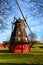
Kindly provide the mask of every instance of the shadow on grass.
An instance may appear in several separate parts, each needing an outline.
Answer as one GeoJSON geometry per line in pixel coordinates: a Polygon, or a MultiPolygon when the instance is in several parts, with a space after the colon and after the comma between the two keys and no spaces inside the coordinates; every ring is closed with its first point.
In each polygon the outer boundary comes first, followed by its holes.
{"type": "Polygon", "coordinates": [[[31,64],[21,63],[0,63],[0,65],[29,65],[31,64]]]}
{"type": "Polygon", "coordinates": [[[9,51],[7,50],[0,50],[0,53],[9,53],[9,51]]]}
{"type": "MultiPolygon", "coordinates": [[[[0,65],[37,65],[35,64],[32,63],[32,64],[20,63],[0,63],[0,65]]],[[[41,64],[36,64],[39,65],[41,64]]]]}

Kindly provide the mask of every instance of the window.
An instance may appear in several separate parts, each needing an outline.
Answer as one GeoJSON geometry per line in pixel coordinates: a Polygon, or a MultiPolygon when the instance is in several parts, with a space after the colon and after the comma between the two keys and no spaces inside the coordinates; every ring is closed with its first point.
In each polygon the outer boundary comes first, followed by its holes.
{"type": "Polygon", "coordinates": [[[25,37],[25,41],[27,42],[27,37],[25,37]]]}
{"type": "Polygon", "coordinates": [[[27,37],[23,37],[23,40],[27,42],[27,40],[28,42],[27,37]]]}
{"type": "Polygon", "coordinates": [[[19,36],[21,32],[19,30],[18,32],[19,36]]]}
{"type": "Polygon", "coordinates": [[[27,37],[25,39],[27,42],[27,37]]]}
{"type": "Polygon", "coordinates": [[[18,37],[18,41],[20,41],[20,39],[22,38],[18,37]]]}

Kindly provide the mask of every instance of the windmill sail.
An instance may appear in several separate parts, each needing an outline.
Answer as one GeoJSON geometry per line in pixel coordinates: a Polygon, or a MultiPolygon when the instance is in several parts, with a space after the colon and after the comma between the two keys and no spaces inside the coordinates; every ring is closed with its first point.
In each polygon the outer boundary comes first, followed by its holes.
{"type": "Polygon", "coordinates": [[[32,33],[32,32],[29,25],[28,24],[25,18],[21,9],[17,0],[15,0],[18,7],[24,20],[30,32],[32,33]]]}

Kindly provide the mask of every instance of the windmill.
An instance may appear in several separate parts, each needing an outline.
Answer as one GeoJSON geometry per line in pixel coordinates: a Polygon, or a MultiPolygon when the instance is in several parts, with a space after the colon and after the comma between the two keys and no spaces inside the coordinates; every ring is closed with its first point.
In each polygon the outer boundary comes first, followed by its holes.
{"type": "Polygon", "coordinates": [[[27,22],[26,21],[26,20],[22,12],[17,0],[15,0],[18,7],[22,15],[23,19],[23,20],[19,18],[20,19],[16,19],[14,16],[15,22],[14,24],[13,22],[13,26],[15,26],[12,32],[10,42],[10,46],[9,51],[15,53],[21,52],[19,53],[23,52],[22,53],[30,52],[30,41],[29,43],[28,39],[25,29],[24,24],[26,24],[31,33],[32,33],[32,32],[27,22]]]}

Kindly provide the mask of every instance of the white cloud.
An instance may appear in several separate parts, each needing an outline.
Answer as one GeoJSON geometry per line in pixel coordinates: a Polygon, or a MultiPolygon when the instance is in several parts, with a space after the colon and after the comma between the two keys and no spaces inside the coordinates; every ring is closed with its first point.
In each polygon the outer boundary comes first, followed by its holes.
{"type": "Polygon", "coordinates": [[[33,27],[33,28],[30,29],[33,31],[37,31],[38,33],[41,29],[33,27]]]}
{"type": "Polygon", "coordinates": [[[33,31],[35,31],[35,29],[33,28],[30,29],[33,31]]]}
{"type": "Polygon", "coordinates": [[[31,30],[34,31],[38,31],[38,32],[42,30],[43,30],[43,26],[42,25],[40,26],[35,26],[31,27],[31,30]]]}
{"type": "Polygon", "coordinates": [[[40,30],[41,29],[37,29],[38,33],[40,30]]]}

